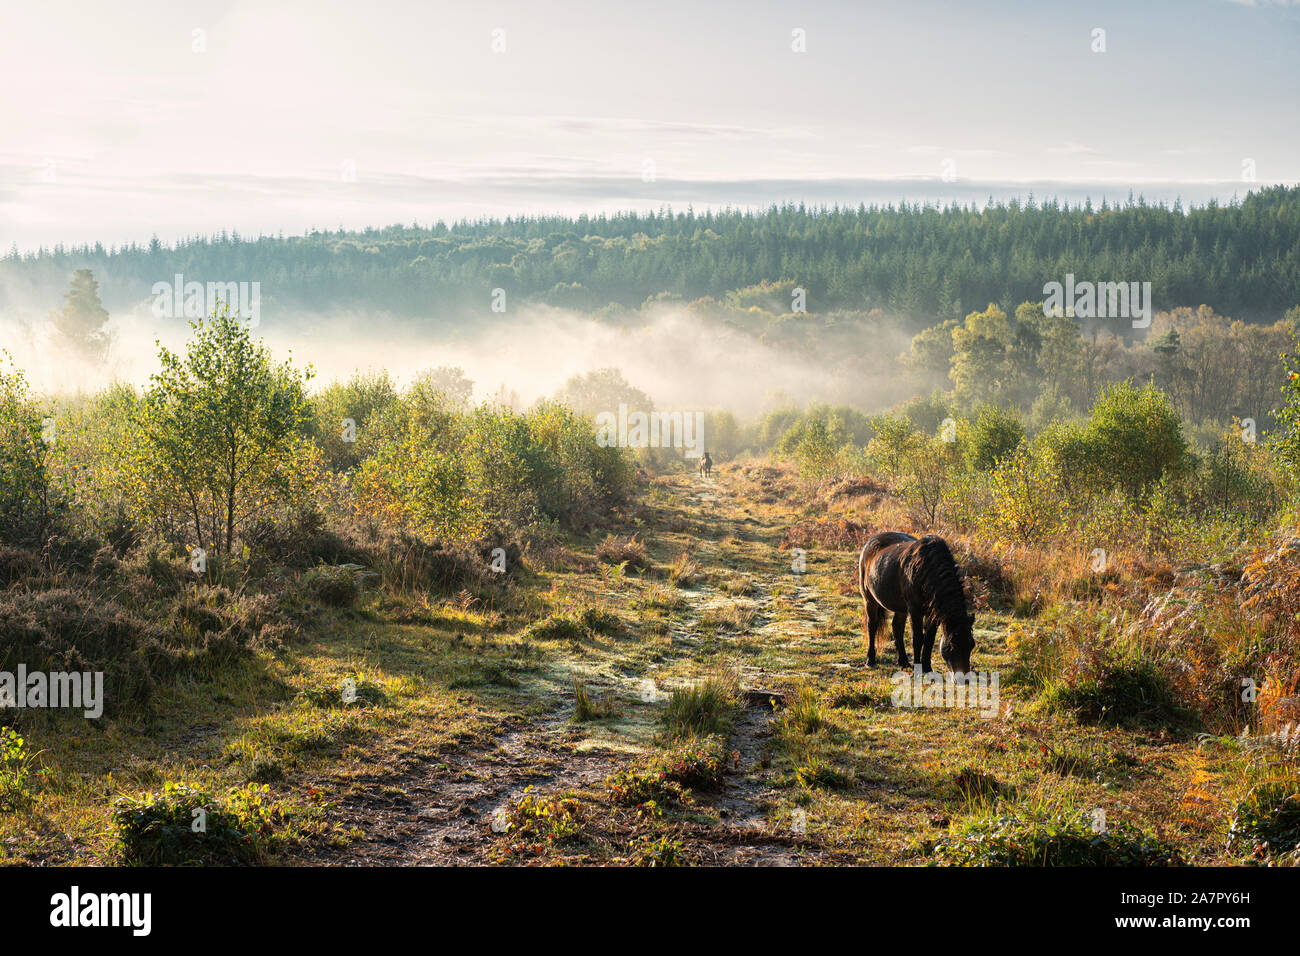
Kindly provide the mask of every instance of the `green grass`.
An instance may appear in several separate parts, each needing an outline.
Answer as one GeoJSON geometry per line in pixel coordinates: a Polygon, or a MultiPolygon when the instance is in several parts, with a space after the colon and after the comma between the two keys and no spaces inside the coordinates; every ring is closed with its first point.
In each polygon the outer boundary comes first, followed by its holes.
{"type": "Polygon", "coordinates": [[[735,712],[739,705],[739,679],[735,672],[727,669],[717,669],[695,683],[674,690],[661,718],[665,732],[670,739],[726,734],[730,729],[735,712]]]}

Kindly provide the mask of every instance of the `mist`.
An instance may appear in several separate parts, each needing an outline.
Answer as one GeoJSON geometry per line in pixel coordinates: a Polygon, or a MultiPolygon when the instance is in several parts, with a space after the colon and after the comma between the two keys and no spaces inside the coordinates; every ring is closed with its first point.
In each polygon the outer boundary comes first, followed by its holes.
{"type": "MultiPolygon", "coordinates": [[[[839,328],[815,345],[773,341],[681,308],[659,307],[621,325],[571,311],[544,306],[523,306],[508,313],[411,320],[380,312],[346,311],[325,315],[299,311],[266,310],[252,334],[264,341],[277,361],[291,359],[295,367],[313,366],[313,390],[367,370],[384,370],[400,384],[407,384],[422,371],[441,366],[460,367],[474,383],[473,401],[488,400],[503,386],[525,405],[552,396],[574,375],[605,368],[618,368],[630,384],[648,394],[659,408],[724,409],[748,419],[772,407],[823,401],[875,410],[907,397],[901,375],[887,371],[907,348],[911,333],[899,323],[839,328]]],[[[157,366],[158,345],[181,351],[192,333],[187,319],[155,317],[146,303],[110,319],[111,348],[104,364],[88,365],[52,343],[52,328],[47,318],[0,316],[0,343],[36,390],[49,394],[93,392],[117,380],[143,388],[157,366]]],[[[812,317],[787,317],[786,321],[818,321],[812,317]]]]}

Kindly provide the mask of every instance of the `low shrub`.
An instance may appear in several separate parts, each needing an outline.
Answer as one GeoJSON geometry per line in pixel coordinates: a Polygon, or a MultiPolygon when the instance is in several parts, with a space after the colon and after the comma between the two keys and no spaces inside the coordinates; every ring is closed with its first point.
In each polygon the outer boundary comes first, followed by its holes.
{"type": "Polygon", "coordinates": [[[601,564],[623,565],[627,570],[642,571],[650,567],[644,544],[634,536],[624,539],[611,535],[606,536],[596,547],[596,558],[601,564]]]}
{"type": "Polygon", "coordinates": [[[1028,810],[1003,816],[983,815],[953,823],[948,835],[937,842],[933,850],[934,862],[940,865],[975,866],[1026,866],[1030,867],[1073,866],[1143,867],[1180,865],[1179,852],[1150,834],[1126,823],[1113,824],[1099,831],[1082,815],[1065,812],[1050,813],[1028,810]]]}
{"type": "Polygon", "coordinates": [[[510,808],[507,815],[507,832],[514,841],[530,843],[546,842],[551,843],[566,841],[578,836],[585,820],[585,814],[581,802],[566,794],[550,796],[535,793],[531,785],[510,808]]]}
{"type": "Polygon", "coordinates": [[[7,727],[0,727],[0,810],[11,811],[27,803],[30,799],[28,785],[34,758],[27,750],[26,741],[12,729],[7,727]]]}
{"type": "Polygon", "coordinates": [[[1108,661],[1097,674],[1085,677],[1072,684],[1060,683],[1050,686],[1043,696],[1043,703],[1051,709],[1071,711],[1085,722],[1109,725],[1139,725],[1176,728],[1189,726],[1194,718],[1192,712],[1177,702],[1165,675],[1150,661],[1108,661]]]}
{"type": "Polygon", "coordinates": [[[660,807],[679,807],[690,801],[690,796],[682,784],[667,777],[662,769],[633,769],[621,770],[606,779],[605,786],[613,802],[621,806],[638,806],[653,802],[660,807]]]}
{"type": "Polygon", "coordinates": [[[234,792],[221,801],[204,789],[168,780],[161,792],[117,799],[112,810],[112,820],[118,834],[119,847],[125,862],[134,865],[245,865],[263,863],[276,846],[276,834],[288,818],[282,809],[268,801],[269,789],[255,784],[234,792]]]}
{"type": "Polygon", "coordinates": [[[689,858],[680,842],[672,840],[668,835],[654,837],[650,835],[635,838],[629,846],[629,860],[632,865],[640,867],[675,867],[689,864],[689,858]]]}
{"type": "Polygon", "coordinates": [[[98,600],[78,590],[59,588],[37,593],[16,591],[0,597],[0,670],[14,672],[21,663],[30,671],[59,672],[103,672],[106,710],[127,702],[140,702],[149,699],[159,679],[172,673],[183,657],[170,643],[172,637],[160,626],[108,600],[98,600]]]}
{"type": "Polygon", "coordinates": [[[1258,856],[1286,854],[1300,848],[1300,783],[1294,779],[1277,779],[1255,785],[1237,805],[1230,827],[1228,841],[1231,848],[1246,848],[1258,856]]]}
{"type": "Polygon", "coordinates": [[[352,607],[359,599],[366,582],[376,576],[374,572],[367,571],[362,565],[348,563],[334,566],[320,565],[308,571],[303,578],[304,585],[318,602],[331,607],[342,608],[352,607]]]}
{"type": "Polygon", "coordinates": [[[721,736],[693,737],[674,746],[661,755],[656,762],[656,767],[663,779],[692,790],[716,790],[722,788],[729,757],[735,760],[735,755],[726,753],[725,738],[721,736]]]}

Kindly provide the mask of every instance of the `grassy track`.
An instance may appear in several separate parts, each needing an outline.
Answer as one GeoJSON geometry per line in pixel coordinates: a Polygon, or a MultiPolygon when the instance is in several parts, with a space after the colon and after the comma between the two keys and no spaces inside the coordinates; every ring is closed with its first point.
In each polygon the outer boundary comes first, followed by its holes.
{"type": "Polygon", "coordinates": [[[946,708],[892,707],[893,643],[883,644],[877,670],[866,669],[859,599],[852,585],[853,549],[807,549],[802,574],[782,537],[801,518],[845,517],[875,528],[869,498],[848,498],[805,513],[781,472],[732,465],[707,482],[691,475],[657,479],[616,536],[636,539],[628,566],[599,560],[612,549],[602,534],[568,540],[559,553],[518,573],[496,607],[466,597],[459,605],[397,606],[384,598],[331,619],[318,637],[167,690],[147,715],[98,724],[51,715],[23,728],[44,772],[29,804],[0,815],[5,861],[96,863],[117,860],[108,809],[116,795],[156,789],[167,779],[198,782],[215,791],[261,782],[291,813],[281,862],[384,863],[925,863],[933,841],[980,816],[1052,810],[1136,824],[1176,847],[1188,862],[1225,862],[1226,815],[1239,786],[1241,757],[1230,744],[1155,731],[1102,729],[1035,708],[1012,678],[1007,611],[979,610],[974,667],[1001,675],[999,716],[946,708]],[[675,800],[616,802],[605,781],[613,774],[669,762],[681,747],[666,735],[663,719],[674,695],[706,679],[783,694],[784,710],[742,696],[704,705],[722,728],[720,780],[675,800]]]}

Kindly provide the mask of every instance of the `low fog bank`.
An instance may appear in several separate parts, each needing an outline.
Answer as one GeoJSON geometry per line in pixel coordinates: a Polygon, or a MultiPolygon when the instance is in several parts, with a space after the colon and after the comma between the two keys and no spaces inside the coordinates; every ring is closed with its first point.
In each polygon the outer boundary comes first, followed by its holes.
{"type": "MultiPolygon", "coordinates": [[[[402,385],[424,370],[442,366],[460,367],[475,384],[474,401],[487,400],[504,387],[524,405],[555,394],[572,375],[614,367],[661,408],[730,410],[744,419],[774,406],[826,401],[874,410],[908,397],[895,359],[907,349],[911,331],[879,324],[803,330],[788,323],[819,322],[814,316],[787,317],[780,335],[759,336],[681,309],[665,308],[640,316],[635,324],[618,325],[572,312],[541,306],[516,309],[508,313],[419,321],[365,313],[262,315],[253,334],[263,339],[277,359],[315,367],[314,389],[363,371],[384,369],[402,385]]],[[[91,392],[117,380],[143,387],[158,366],[156,341],[173,350],[182,350],[191,333],[187,319],[157,317],[145,306],[110,319],[112,346],[105,364],[90,366],[54,345],[50,320],[0,316],[0,343],[36,389],[47,394],[91,392]]]]}

